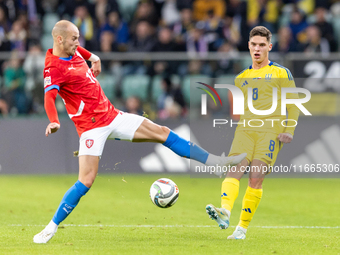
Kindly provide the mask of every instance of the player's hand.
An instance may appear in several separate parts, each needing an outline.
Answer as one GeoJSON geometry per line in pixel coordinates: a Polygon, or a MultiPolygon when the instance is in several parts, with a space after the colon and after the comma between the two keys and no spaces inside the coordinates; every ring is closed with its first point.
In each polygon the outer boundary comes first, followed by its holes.
{"type": "Polygon", "coordinates": [[[60,124],[56,123],[50,123],[47,127],[45,133],[46,137],[48,137],[48,135],[53,133],[58,132],[56,131],[60,128],[60,124]]]}
{"type": "Polygon", "coordinates": [[[293,136],[289,133],[280,133],[278,136],[279,141],[285,143],[289,143],[293,140],[293,136]]]}
{"type": "Polygon", "coordinates": [[[100,59],[95,62],[92,62],[92,64],[91,69],[95,77],[97,77],[101,72],[101,63],[100,59]]]}

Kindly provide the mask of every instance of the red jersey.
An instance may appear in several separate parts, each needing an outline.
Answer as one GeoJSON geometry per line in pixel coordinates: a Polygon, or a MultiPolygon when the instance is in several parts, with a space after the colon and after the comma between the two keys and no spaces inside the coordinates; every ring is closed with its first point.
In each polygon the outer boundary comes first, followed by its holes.
{"type": "Polygon", "coordinates": [[[52,54],[52,49],[50,49],[46,52],[44,75],[44,87],[45,93],[53,89],[57,89],[59,94],[64,101],[68,115],[73,121],[76,127],[79,137],[84,132],[92,129],[109,125],[117,115],[119,111],[113,106],[105,95],[98,82],[84,59],[78,51],[76,51],[75,55],[68,58],[62,58],[52,54]]]}

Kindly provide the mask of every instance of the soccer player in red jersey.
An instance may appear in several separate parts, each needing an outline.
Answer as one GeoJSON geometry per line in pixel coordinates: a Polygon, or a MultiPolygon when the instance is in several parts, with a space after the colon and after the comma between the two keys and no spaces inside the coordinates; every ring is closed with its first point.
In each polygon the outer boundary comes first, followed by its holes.
{"type": "Polygon", "coordinates": [[[53,218],[47,226],[32,239],[36,243],[47,243],[55,234],[60,223],[69,215],[79,202],[80,198],[86,194],[92,185],[97,175],[100,157],[107,139],[127,140],[134,142],[153,142],[160,143],[169,148],[180,156],[196,160],[210,166],[236,165],[244,159],[246,154],[231,157],[217,156],[209,153],[198,146],[183,139],[166,127],[158,125],[144,117],[119,111],[110,102],[103,92],[96,77],[101,71],[100,58],[79,46],[79,32],[77,27],[69,21],[63,20],[56,23],[52,31],[53,41],[53,49],[49,49],[46,54],[44,74],[45,110],[50,121],[45,132],[46,136],[58,131],[60,125],[55,104],[55,100],[58,93],[63,99],[69,116],[74,123],[80,137],[79,148],[79,179],[65,194],[53,218]],[[91,70],[87,65],[86,60],[92,61],[91,70]]]}

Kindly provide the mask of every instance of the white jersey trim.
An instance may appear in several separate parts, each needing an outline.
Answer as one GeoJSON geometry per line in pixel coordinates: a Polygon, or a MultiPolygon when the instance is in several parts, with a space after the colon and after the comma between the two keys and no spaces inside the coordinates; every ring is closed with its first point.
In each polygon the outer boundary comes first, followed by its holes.
{"type": "Polygon", "coordinates": [[[80,105],[76,114],[68,114],[71,120],[73,117],[79,116],[81,115],[84,109],[85,105],[85,104],[82,100],[80,104],[80,105]]]}

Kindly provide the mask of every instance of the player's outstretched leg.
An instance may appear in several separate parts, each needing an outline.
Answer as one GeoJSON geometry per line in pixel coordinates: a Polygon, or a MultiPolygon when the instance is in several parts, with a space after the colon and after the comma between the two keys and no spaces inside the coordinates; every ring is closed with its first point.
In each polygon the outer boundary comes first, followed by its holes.
{"type": "Polygon", "coordinates": [[[206,211],[210,218],[216,221],[221,229],[226,229],[229,227],[229,223],[230,213],[224,208],[217,208],[211,204],[210,204],[206,206],[206,211]]]}
{"type": "Polygon", "coordinates": [[[245,158],[247,154],[243,153],[237,156],[225,157],[223,152],[222,156],[218,156],[208,153],[207,151],[193,143],[182,138],[172,131],[170,131],[169,135],[163,145],[169,148],[173,151],[180,156],[188,158],[193,159],[209,166],[233,166],[238,164],[245,158]]]}
{"type": "Polygon", "coordinates": [[[52,220],[41,232],[34,236],[33,241],[36,243],[47,243],[55,234],[57,232],[58,226],[72,211],[77,205],[81,197],[85,195],[88,191],[90,189],[78,180],[65,194],[52,220]]]}
{"type": "Polygon", "coordinates": [[[178,155],[187,158],[195,160],[209,166],[233,166],[239,164],[246,156],[246,152],[240,155],[229,157],[222,156],[218,156],[208,153],[207,151],[191,142],[179,136],[174,132],[167,127],[156,124],[149,120],[144,119],[135,132],[132,141],[135,142],[157,142],[162,144],[170,149],[178,155]]]}
{"type": "MultiPolygon", "coordinates": [[[[220,161],[219,166],[235,166],[242,162],[242,160],[246,158],[247,154],[248,153],[242,153],[238,155],[226,157],[224,151],[219,159],[220,161]]],[[[221,171],[216,171],[213,173],[221,178],[227,172],[221,171]]]]}

